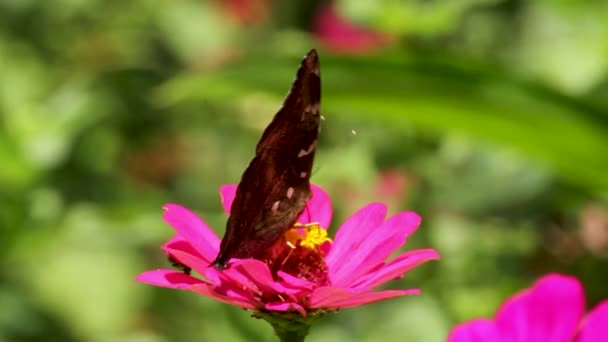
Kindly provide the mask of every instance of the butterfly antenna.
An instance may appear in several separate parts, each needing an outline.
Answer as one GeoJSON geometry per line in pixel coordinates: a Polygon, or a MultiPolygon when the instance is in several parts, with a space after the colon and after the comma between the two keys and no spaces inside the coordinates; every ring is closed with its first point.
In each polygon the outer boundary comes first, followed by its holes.
{"type": "Polygon", "coordinates": [[[306,211],[307,217],[308,222],[311,223],[309,222],[313,219],[312,218],[309,207],[308,208],[308,204],[306,204],[304,210],[306,211]]]}
{"type": "Polygon", "coordinates": [[[295,248],[296,247],[292,248],[291,248],[287,256],[286,256],[281,264],[280,268],[282,269],[288,260],[291,256],[295,248]]]}

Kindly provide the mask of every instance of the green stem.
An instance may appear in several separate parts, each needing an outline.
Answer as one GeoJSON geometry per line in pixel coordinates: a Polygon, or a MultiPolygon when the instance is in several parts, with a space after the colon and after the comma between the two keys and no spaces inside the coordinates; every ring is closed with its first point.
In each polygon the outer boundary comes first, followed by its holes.
{"type": "Polygon", "coordinates": [[[306,319],[297,314],[284,314],[280,315],[271,313],[259,312],[254,314],[255,317],[262,318],[271,324],[276,334],[281,342],[303,342],[308,334],[313,319],[306,319]]]}
{"type": "Polygon", "coordinates": [[[303,342],[308,334],[310,329],[310,324],[299,324],[301,325],[277,326],[278,325],[273,326],[275,333],[279,338],[280,342],[303,342]]]}

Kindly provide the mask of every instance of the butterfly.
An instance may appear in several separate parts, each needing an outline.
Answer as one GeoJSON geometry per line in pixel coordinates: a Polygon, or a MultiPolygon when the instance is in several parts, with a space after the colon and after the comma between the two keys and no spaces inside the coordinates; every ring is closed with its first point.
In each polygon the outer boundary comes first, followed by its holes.
{"type": "Polygon", "coordinates": [[[312,193],[310,187],[310,179],[317,142],[321,117],[320,112],[320,96],[321,90],[319,60],[317,52],[313,49],[304,58],[297,72],[296,78],[282,106],[264,132],[256,148],[255,156],[242,175],[226,226],[226,231],[220,245],[220,250],[216,258],[211,264],[220,270],[225,268],[231,258],[253,258],[264,253],[289,229],[295,224],[299,215],[304,209],[312,193]]]}

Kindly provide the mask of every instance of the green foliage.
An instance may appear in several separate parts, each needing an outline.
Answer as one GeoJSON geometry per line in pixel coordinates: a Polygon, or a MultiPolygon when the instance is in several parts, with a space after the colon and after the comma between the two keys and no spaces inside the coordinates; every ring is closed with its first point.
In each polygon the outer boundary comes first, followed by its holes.
{"type": "Polygon", "coordinates": [[[370,201],[387,201],[392,212],[408,209],[420,212],[425,221],[405,248],[433,247],[443,255],[441,261],[421,267],[390,286],[423,288],[423,295],[348,310],[322,318],[311,329],[310,341],[442,341],[453,324],[477,316],[490,316],[503,299],[545,272],[559,271],[577,275],[584,281],[590,305],[606,297],[608,241],[600,239],[608,228],[608,11],[602,2],[472,0],[455,2],[425,1],[338,1],[337,8],[350,20],[390,35],[389,45],[352,55],[338,53],[309,30],[323,1],[257,2],[259,9],[239,13],[250,17],[246,24],[219,1],[54,1],[4,1],[0,5],[0,165],[0,341],[274,341],[271,328],[243,311],[192,294],[149,287],[132,281],[143,270],[170,266],[158,247],[173,234],[160,218],[162,203],[177,202],[194,209],[221,235],[225,221],[217,193],[220,184],[236,182],[251,157],[259,135],[280,104],[302,55],[314,45],[321,51],[324,123],[313,180],[330,191],[336,209],[332,229],[356,209],[370,201]]]}

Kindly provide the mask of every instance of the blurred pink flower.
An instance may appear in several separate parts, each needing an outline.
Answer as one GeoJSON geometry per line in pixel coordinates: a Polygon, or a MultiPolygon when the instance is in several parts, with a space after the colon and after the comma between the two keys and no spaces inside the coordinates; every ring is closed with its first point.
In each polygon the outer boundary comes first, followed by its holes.
{"type": "Polygon", "coordinates": [[[320,10],[313,23],[313,30],[321,42],[327,49],[337,53],[354,54],[368,53],[388,45],[394,40],[391,36],[385,33],[377,32],[371,30],[357,25],[341,15],[334,4],[329,3],[320,10]]]}
{"type": "MultiPolygon", "coordinates": [[[[305,317],[309,312],[324,311],[361,305],[400,296],[420,294],[420,289],[371,291],[386,282],[401,277],[415,267],[427,261],[439,258],[439,254],[431,249],[422,249],[406,252],[386,261],[406,240],[417,228],[421,219],[415,212],[402,212],[385,220],[387,208],[384,204],[374,203],[365,206],[344,222],[338,231],[332,243],[324,229],[329,226],[332,214],[330,199],[322,189],[312,185],[313,194],[299,220],[302,228],[289,230],[262,261],[255,259],[233,259],[228,269],[220,271],[208,266],[218,253],[220,238],[196,215],[177,204],[166,204],[163,218],[178,233],[161,248],[180,263],[190,268],[202,276],[198,278],[170,269],[159,269],[146,272],[136,277],[137,281],[157,286],[190,291],[230,304],[248,309],[276,312],[298,312],[305,317]]],[[[236,185],[225,185],[220,190],[223,207],[228,215],[235,195],[236,185]]]]}
{"type": "Polygon", "coordinates": [[[379,171],[378,178],[376,182],[375,195],[380,198],[393,199],[400,199],[404,197],[407,189],[408,182],[410,181],[409,176],[405,171],[398,169],[385,169],[379,171]]]}
{"type": "Polygon", "coordinates": [[[449,342],[593,342],[601,342],[608,341],[608,300],[597,305],[584,319],[585,303],[584,291],[579,281],[575,278],[557,274],[549,274],[539,279],[532,288],[526,289],[508,299],[498,311],[494,320],[484,319],[478,319],[463,323],[455,327],[448,338],[449,342]]]}

